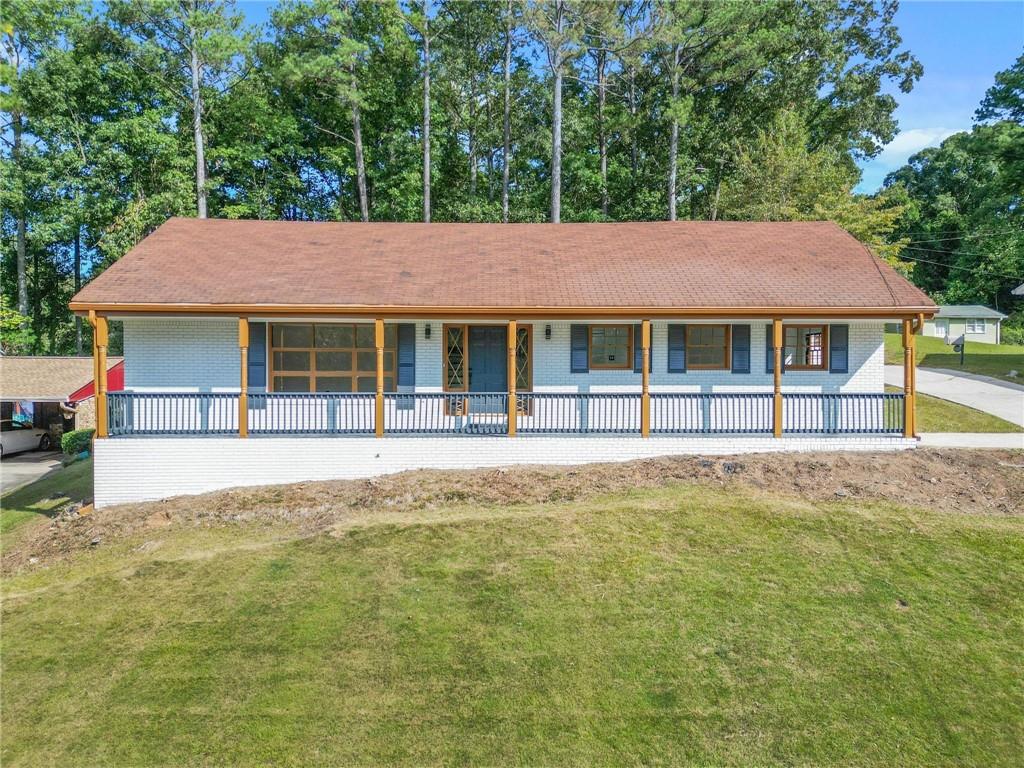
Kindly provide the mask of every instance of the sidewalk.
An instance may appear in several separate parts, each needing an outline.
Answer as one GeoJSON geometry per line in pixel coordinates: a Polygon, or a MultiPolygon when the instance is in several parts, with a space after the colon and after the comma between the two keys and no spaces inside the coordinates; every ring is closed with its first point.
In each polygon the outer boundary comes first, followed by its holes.
{"type": "Polygon", "coordinates": [[[1019,449],[1024,450],[1024,433],[921,433],[919,445],[923,447],[978,448],[983,449],[1019,449]]]}
{"type": "MultiPolygon", "coordinates": [[[[1009,383],[1003,384],[987,377],[961,374],[945,370],[917,368],[917,390],[921,393],[934,396],[988,413],[1020,426],[1024,426],[1024,387],[1009,383]]],[[[892,386],[903,387],[903,370],[901,366],[887,366],[885,368],[885,384],[892,386]]]]}

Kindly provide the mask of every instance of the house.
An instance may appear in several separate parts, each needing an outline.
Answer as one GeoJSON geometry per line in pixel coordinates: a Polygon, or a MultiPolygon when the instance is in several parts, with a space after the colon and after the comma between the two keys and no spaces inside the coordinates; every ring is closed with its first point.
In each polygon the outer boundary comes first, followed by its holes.
{"type": "Polygon", "coordinates": [[[933,319],[925,321],[923,335],[953,340],[962,336],[968,341],[995,344],[1000,343],[1000,323],[1008,316],[983,305],[939,305],[936,313],[933,319]]]}
{"type": "Polygon", "coordinates": [[[834,223],[665,222],[588,224],[456,224],[324,223],[171,219],[78,293],[70,306],[94,324],[97,358],[104,360],[110,320],[123,324],[125,392],[114,393],[98,380],[101,403],[94,478],[97,505],[246,485],[375,475],[412,468],[604,461],[689,452],[906,448],[914,444],[914,335],[937,308],[928,298],[834,223]],[[900,321],[907,350],[904,392],[885,392],[883,334],[886,321],[900,321]]]}
{"type": "MultiPolygon", "coordinates": [[[[0,420],[14,422],[13,413],[23,414],[26,424],[30,421],[35,428],[48,430],[57,444],[62,432],[96,426],[95,401],[93,397],[94,375],[94,358],[71,356],[9,356],[0,356],[0,420]]],[[[107,379],[110,392],[123,389],[123,361],[119,358],[109,358],[107,379]]]]}

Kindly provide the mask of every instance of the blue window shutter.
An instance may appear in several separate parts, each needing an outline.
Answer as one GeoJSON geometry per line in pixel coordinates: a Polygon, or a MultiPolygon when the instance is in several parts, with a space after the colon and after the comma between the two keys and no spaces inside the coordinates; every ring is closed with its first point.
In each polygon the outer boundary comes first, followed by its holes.
{"type": "Polygon", "coordinates": [[[397,354],[397,386],[415,387],[415,344],[416,328],[414,323],[402,323],[398,325],[397,341],[398,345],[397,354]]]}
{"type": "Polygon", "coordinates": [[[773,327],[772,324],[766,324],[765,329],[766,368],[766,373],[773,373],[774,367],[773,331],[773,327]]]}
{"type": "Polygon", "coordinates": [[[668,327],[668,338],[667,371],[671,373],[686,373],[686,350],[685,346],[686,332],[686,326],[681,324],[670,324],[668,327]]]}
{"type": "Polygon", "coordinates": [[[571,326],[571,373],[585,373],[589,372],[589,330],[587,325],[577,325],[575,324],[571,326]]]}
{"type": "MultiPolygon", "coordinates": [[[[642,324],[635,324],[633,331],[634,357],[634,365],[633,367],[634,373],[640,373],[642,369],[642,324]]],[[[649,358],[649,370],[653,372],[653,327],[652,332],[651,346],[649,358]]]]}
{"type": "Polygon", "coordinates": [[[751,372],[750,357],[750,342],[751,336],[750,325],[733,324],[731,329],[732,349],[732,356],[731,369],[732,373],[739,373],[746,374],[751,372]]]}
{"type": "Polygon", "coordinates": [[[248,384],[250,388],[267,388],[267,373],[266,369],[267,361],[267,337],[266,322],[250,322],[249,327],[248,375],[248,384]]]}
{"type": "Polygon", "coordinates": [[[829,373],[848,373],[848,325],[829,325],[829,373]]]}

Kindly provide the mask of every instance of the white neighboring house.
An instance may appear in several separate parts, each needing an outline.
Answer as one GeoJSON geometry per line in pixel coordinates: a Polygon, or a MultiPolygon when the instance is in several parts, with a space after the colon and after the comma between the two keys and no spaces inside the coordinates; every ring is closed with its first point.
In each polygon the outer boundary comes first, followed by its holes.
{"type": "Polygon", "coordinates": [[[995,344],[1000,343],[1000,324],[1008,316],[983,305],[940,305],[934,318],[925,321],[923,335],[949,339],[952,340],[964,336],[967,341],[995,344]]]}

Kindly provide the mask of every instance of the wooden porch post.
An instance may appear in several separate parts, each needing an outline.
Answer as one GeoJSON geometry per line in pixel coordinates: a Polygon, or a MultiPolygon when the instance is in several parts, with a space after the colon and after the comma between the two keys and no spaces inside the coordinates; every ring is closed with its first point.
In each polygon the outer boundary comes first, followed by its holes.
{"type": "Polygon", "coordinates": [[[783,333],[782,322],[781,318],[775,318],[772,323],[773,343],[773,390],[774,394],[773,403],[773,433],[775,438],[781,438],[783,433],[783,402],[781,390],[783,333]]]}
{"type": "Polygon", "coordinates": [[[248,438],[248,409],[247,404],[248,370],[249,326],[247,318],[241,316],[238,321],[238,339],[240,354],[240,392],[238,406],[238,431],[241,438],[248,438]]]}
{"type": "Polygon", "coordinates": [[[513,438],[516,434],[517,420],[516,373],[517,320],[509,320],[507,335],[507,354],[508,358],[507,367],[508,413],[508,435],[513,438]]]}
{"type": "Polygon", "coordinates": [[[641,326],[642,374],[641,419],[641,435],[645,438],[649,437],[651,422],[650,399],[650,356],[651,334],[651,323],[649,319],[644,319],[641,326]]]}
{"type": "Polygon", "coordinates": [[[94,386],[96,401],[96,437],[105,439],[108,435],[107,390],[107,350],[109,341],[108,328],[108,321],[105,316],[97,315],[95,321],[94,341],[95,349],[94,363],[96,370],[96,380],[94,386]]]}
{"type": "Polygon", "coordinates": [[[912,321],[904,318],[902,329],[902,340],[904,351],[904,437],[915,437],[915,420],[914,369],[915,365],[914,356],[914,339],[912,321]]]}
{"type": "Polygon", "coordinates": [[[376,370],[375,424],[375,436],[382,439],[384,433],[384,348],[385,336],[383,319],[375,319],[376,370]]]}

